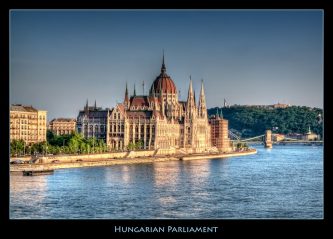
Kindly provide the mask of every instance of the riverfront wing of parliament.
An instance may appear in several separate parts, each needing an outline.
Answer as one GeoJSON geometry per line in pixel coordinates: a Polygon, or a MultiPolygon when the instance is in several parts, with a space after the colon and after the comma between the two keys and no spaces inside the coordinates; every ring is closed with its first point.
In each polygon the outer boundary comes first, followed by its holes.
{"type": "Polygon", "coordinates": [[[216,127],[218,122],[213,122],[214,127],[211,127],[212,122],[208,119],[203,81],[201,87],[198,105],[196,105],[195,93],[192,86],[192,80],[190,79],[188,92],[186,101],[179,101],[176,85],[168,74],[167,75],[163,55],[163,61],[160,74],[155,79],[150,88],[148,95],[137,95],[135,88],[132,96],[128,95],[127,83],[123,103],[119,103],[112,109],[103,109],[96,106],[96,101],[94,106],[88,106],[88,100],[83,110],[79,112],[77,119],[77,131],[87,138],[94,137],[104,140],[110,148],[117,150],[123,150],[127,149],[129,145],[137,145],[140,149],[151,150],[158,150],[164,154],[181,152],[185,153],[195,153],[213,151],[219,148],[228,151],[229,145],[227,121],[217,116],[213,120],[220,120],[220,127],[216,127]],[[216,135],[220,140],[213,139],[216,135]],[[216,131],[212,133],[212,128],[216,131]]]}

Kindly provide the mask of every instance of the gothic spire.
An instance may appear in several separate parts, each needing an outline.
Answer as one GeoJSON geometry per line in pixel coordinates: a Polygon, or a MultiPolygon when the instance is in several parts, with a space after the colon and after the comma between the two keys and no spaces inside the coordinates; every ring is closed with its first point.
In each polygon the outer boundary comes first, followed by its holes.
{"type": "Polygon", "coordinates": [[[207,112],[205,97],[204,88],[203,79],[201,82],[201,88],[199,102],[198,109],[199,107],[199,114],[201,117],[205,117],[207,112]]]}
{"type": "Polygon", "coordinates": [[[196,106],[195,105],[193,89],[191,77],[190,75],[190,81],[188,93],[187,102],[187,111],[189,115],[193,115],[190,113],[194,113],[194,111],[196,106]]]}
{"type": "Polygon", "coordinates": [[[133,96],[137,96],[136,95],[135,82],[134,84],[134,91],[133,96]]]}
{"type": "Polygon", "coordinates": [[[125,96],[124,100],[124,104],[127,106],[129,100],[128,96],[128,92],[127,81],[126,83],[125,96]]]}
{"type": "Polygon", "coordinates": [[[165,63],[164,56],[164,48],[163,51],[163,57],[162,62],[161,73],[165,73],[166,71],[165,63]]]}
{"type": "Polygon", "coordinates": [[[96,102],[96,98],[95,101],[94,107],[96,110],[97,107],[96,102]]]}

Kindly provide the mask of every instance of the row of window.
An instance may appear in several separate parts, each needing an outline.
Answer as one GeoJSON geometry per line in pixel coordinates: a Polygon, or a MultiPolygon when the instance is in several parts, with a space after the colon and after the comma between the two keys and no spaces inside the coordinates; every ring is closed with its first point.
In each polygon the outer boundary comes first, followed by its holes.
{"type": "Polygon", "coordinates": [[[76,130],[72,127],[51,127],[51,130],[57,131],[58,130],[76,130]]]}
{"type": "Polygon", "coordinates": [[[47,132],[43,131],[45,132],[39,132],[38,134],[34,132],[24,131],[21,132],[21,133],[18,131],[11,131],[10,134],[13,135],[43,135],[47,132]]]}

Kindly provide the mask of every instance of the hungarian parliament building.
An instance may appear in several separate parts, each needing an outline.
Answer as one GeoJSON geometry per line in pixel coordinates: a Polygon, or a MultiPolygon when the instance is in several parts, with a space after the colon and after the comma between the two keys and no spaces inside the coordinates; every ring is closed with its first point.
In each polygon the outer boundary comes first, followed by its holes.
{"type": "Polygon", "coordinates": [[[116,150],[126,150],[131,145],[141,149],[150,150],[159,150],[160,153],[195,153],[217,151],[230,151],[230,142],[228,136],[228,121],[223,119],[218,115],[208,119],[205,94],[203,81],[201,87],[198,105],[196,104],[195,93],[192,86],[192,80],[190,79],[188,91],[187,100],[183,102],[179,100],[176,86],[174,82],[166,72],[166,68],[163,57],[161,72],[152,83],[148,95],[136,95],[135,88],[132,96],[129,95],[126,83],[126,86],[123,103],[118,103],[113,109],[103,109],[96,106],[96,101],[94,106],[89,106],[87,102],[83,110],[80,111],[77,120],[77,131],[86,138],[93,137],[104,140],[107,144],[109,148],[116,150]]]}

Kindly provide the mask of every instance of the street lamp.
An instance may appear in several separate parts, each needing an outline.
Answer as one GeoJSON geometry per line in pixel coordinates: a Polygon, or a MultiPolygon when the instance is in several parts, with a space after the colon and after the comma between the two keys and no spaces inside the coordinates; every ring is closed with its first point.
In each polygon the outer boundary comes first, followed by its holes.
{"type": "Polygon", "coordinates": [[[65,139],[63,139],[63,151],[64,153],[64,149],[65,139]]]}

